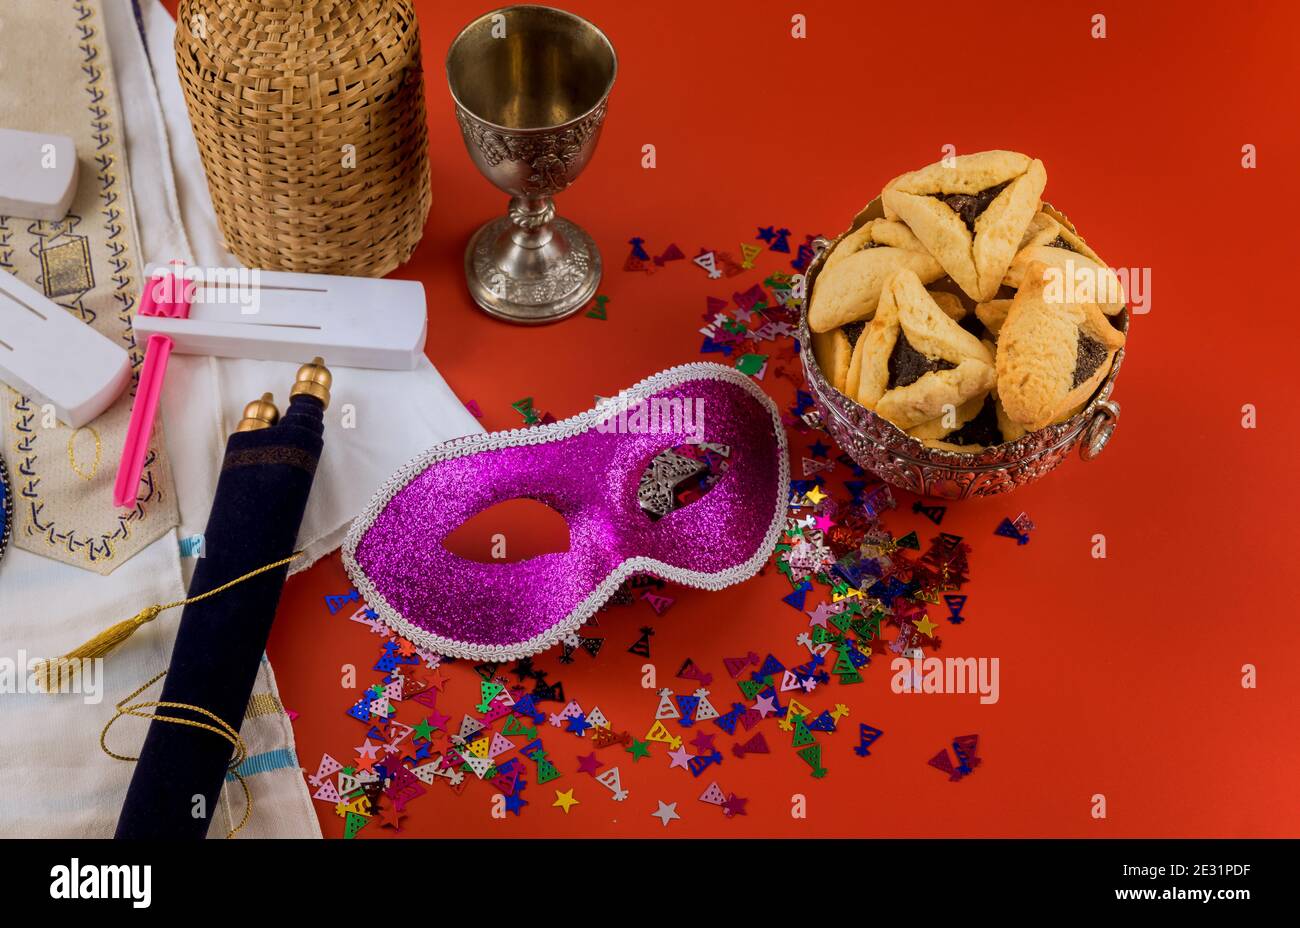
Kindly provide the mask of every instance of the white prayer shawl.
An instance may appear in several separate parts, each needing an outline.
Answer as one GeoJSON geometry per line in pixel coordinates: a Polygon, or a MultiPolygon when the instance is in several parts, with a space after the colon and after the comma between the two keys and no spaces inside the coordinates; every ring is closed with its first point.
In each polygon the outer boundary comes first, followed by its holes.
{"type": "MultiPolygon", "coordinates": [[[[0,568],[0,684],[4,659],[57,655],[146,606],[182,598],[193,561],[179,557],[179,539],[203,532],[227,439],[247,402],[270,390],[283,402],[297,370],[294,364],[172,355],[161,407],[181,516],[179,536],[168,534],[105,577],[10,548],[0,568]]],[[[71,693],[57,696],[27,693],[0,695],[0,836],[112,836],[134,765],[103,755],[98,738],[116,703],[167,665],[179,618],[179,609],[167,611],[106,659],[97,704],[71,693]]],[[[142,255],[149,266],[179,258],[203,266],[239,266],[223,248],[178,80],[173,49],[174,23],[157,0],[140,0],[140,32],[129,0],[101,0],[126,136],[142,255]]],[[[292,567],[297,572],[338,546],[351,520],[391,472],[434,443],[482,429],[426,358],[414,373],[334,368],[333,404],[327,414],[325,448],[299,537],[306,556],[292,567]],[[340,414],[345,403],[355,408],[355,428],[342,428],[340,414]]],[[[320,837],[320,830],[269,662],[264,659],[242,732],[250,756],[242,768],[254,800],[253,815],[238,837],[320,837]]],[[[245,813],[242,789],[229,777],[208,837],[223,838],[245,813]]],[[[138,754],[147,722],[120,719],[109,734],[109,746],[121,754],[138,754]]],[[[105,449],[106,459],[115,460],[121,449],[105,449]]]]}

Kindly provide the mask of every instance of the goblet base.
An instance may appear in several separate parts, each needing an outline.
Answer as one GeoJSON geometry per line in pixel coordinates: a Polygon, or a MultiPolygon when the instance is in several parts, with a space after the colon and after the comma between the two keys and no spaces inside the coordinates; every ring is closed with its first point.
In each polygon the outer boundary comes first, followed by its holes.
{"type": "Polygon", "coordinates": [[[576,224],[557,216],[550,222],[550,238],[541,245],[529,247],[519,244],[517,228],[509,215],[487,222],[471,238],[465,251],[465,271],[469,290],[476,303],[491,316],[519,324],[543,324],[569,317],[594,297],[602,274],[602,262],[594,241],[576,224]]]}

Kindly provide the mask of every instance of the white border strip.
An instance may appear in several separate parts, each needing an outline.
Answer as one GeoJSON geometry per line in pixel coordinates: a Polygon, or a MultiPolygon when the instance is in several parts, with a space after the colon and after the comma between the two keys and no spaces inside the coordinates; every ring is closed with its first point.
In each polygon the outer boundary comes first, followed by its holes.
{"type": "Polygon", "coordinates": [[[403,466],[378,491],[364,511],[355,519],[341,547],[344,568],[363,598],[391,628],[420,647],[458,658],[504,662],[518,659],[548,649],[586,622],[633,573],[646,572],[676,583],[707,590],[718,590],[753,577],[767,561],[785,523],[790,479],[787,438],[776,403],[746,375],[725,366],[707,362],[693,362],[665,370],[646,379],[620,394],[620,401],[635,402],[668,387],[696,380],[716,380],[740,385],[764,405],[771,417],[779,455],[779,476],[773,516],[762,545],[745,563],[712,574],[671,566],[653,558],[637,556],[619,563],[595,589],[555,626],[523,642],[511,645],[480,645],[440,636],[415,626],[389,604],[355,560],[356,547],[388,503],[429,465],[489,450],[540,444],[585,432],[611,415],[609,409],[602,406],[552,424],[460,437],[433,446],[403,466]]]}

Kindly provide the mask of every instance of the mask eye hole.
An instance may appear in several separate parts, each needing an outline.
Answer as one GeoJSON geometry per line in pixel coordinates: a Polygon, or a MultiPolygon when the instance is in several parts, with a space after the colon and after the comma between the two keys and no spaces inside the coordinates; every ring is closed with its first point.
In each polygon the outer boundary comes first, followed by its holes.
{"type": "Polygon", "coordinates": [[[669,512],[689,505],[703,496],[716,484],[733,462],[732,451],[729,446],[716,443],[678,445],[660,452],[649,461],[642,473],[638,487],[638,503],[643,514],[652,521],[657,521],[669,512]]]}
{"type": "Polygon", "coordinates": [[[474,515],[449,533],[441,543],[450,553],[467,560],[489,564],[514,563],[546,554],[567,552],[570,548],[570,534],[568,524],[559,512],[542,502],[531,498],[517,498],[500,502],[474,515]]]}

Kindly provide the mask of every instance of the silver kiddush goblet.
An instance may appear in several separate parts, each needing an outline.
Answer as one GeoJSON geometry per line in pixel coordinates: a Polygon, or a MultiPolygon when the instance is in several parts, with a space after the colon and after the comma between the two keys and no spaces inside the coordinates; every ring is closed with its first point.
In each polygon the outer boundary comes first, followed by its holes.
{"type": "Polygon", "coordinates": [[[450,45],[446,65],[449,85],[466,145],[474,164],[494,185],[511,196],[507,215],[488,222],[472,236],[465,253],[466,278],[472,297],[489,314],[515,323],[536,324],[557,320],[575,313],[595,295],[603,265],[593,239],[573,222],[556,216],[552,198],[571,184],[589,161],[596,147],[617,69],[617,58],[609,39],[593,24],[574,14],[544,6],[520,5],[489,12],[467,25],[450,45]]]}

